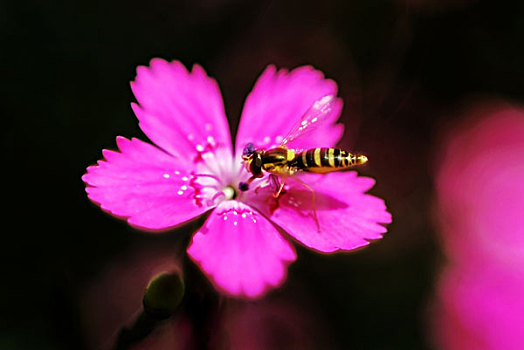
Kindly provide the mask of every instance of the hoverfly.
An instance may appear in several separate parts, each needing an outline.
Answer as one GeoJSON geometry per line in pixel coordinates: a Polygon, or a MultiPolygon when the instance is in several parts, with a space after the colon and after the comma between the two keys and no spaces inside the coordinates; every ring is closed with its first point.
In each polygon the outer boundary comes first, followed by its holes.
{"type": "Polygon", "coordinates": [[[316,101],[306,112],[301,119],[291,130],[278,146],[266,150],[257,148],[251,143],[246,144],[243,150],[243,163],[246,169],[252,176],[245,182],[239,183],[239,190],[247,191],[251,182],[258,178],[262,178],[265,172],[270,174],[266,185],[272,182],[275,186],[274,198],[278,199],[284,188],[286,181],[289,177],[312,192],[312,200],[313,216],[319,232],[320,230],[315,207],[315,191],[308,185],[294,175],[302,172],[322,174],[337,171],[345,170],[354,166],[365,164],[368,160],[366,156],[361,154],[355,154],[336,148],[315,148],[304,150],[298,150],[288,147],[292,142],[309,134],[327,121],[335,106],[336,96],[328,95],[316,101]]]}

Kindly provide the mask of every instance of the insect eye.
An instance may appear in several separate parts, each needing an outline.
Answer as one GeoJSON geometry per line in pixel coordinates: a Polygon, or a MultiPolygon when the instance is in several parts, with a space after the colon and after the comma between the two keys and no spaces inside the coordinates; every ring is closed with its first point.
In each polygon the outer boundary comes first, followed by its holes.
{"type": "Polygon", "coordinates": [[[255,145],[254,147],[253,143],[247,143],[244,148],[243,151],[243,155],[246,156],[251,156],[255,151],[255,145]]]}

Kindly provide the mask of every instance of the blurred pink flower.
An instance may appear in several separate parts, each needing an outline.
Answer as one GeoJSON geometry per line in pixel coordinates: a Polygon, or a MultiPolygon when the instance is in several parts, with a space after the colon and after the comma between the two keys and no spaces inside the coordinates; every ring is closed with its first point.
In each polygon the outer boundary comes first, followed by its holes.
{"type": "Polygon", "coordinates": [[[524,350],[524,274],[522,269],[518,272],[505,270],[494,266],[489,262],[477,261],[477,265],[468,267],[460,266],[452,266],[445,270],[440,280],[437,295],[439,300],[433,322],[434,330],[439,348],[449,350],[464,350],[468,349],[483,350],[524,350]]]}
{"type": "Polygon", "coordinates": [[[213,334],[212,348],[223,350],[240,350],[247,349],[251,350],[280,349],[290,350],[331,349],[335,348],[328,328],[324,327],[325,323],[321,315],[315,312],[313,302],[309,301],[308,308],[301,307],[296,303],[300,298],[300,291],[295,290],[292,298],[287,297],[269,298],[254,302],[234,301],[230,300],[222,304],[222,312],[213,334]]]}
{"type": "Polygon", "coordinates": [[[468,116],[474,116],[475,119],[467,118],[444,139],[444,147],[439,151],[440,157],[437,162],[439,168],[436,180],[437,193],[439,206],[439,218],[444,246],[452,259],[464,265],[486,259],[502,264],[504,268],[523,268],[524,260],[524,184],[524,111],[506,103],[493,103],[476,104],[464,113],[468,116]]]}
{"type": "MultiPolygon", "coordinates": [[[[285,281],[286,264],[296,259],[295,249],[282,236],[275,224],[308,247],[323,252],[354,249],[368,244],[370,240],[381,238],[386,229],[381,225],[392,221],[383,201],[366,193],[375,181],[350,172],[303,176],[303,180],[315,188],[318,219],[323,231],[319,232],[311,213],[311,194],[299,186],[290,184],[276,206],[269,189],[239,193],[238,184],[250,176],[241,164],[242,148],[250,142],[260,147],[268,147],[279,142],[315,101],[327,95],[336,95],[337,88],[334,82],[324,78],[322,73],[308,66],[300,67],[289,72],[269,66],[258,80],[246,101],[239,127],[234,154],[222,98],[217,83],[196,64],[189,73],[181,63],[154,59],[148,67],[138,67],[136,80],[130,85],[139,103],[132,106],[141,128],[156,146],[135,139],[117,138],[118,151],[102,150],[105,159],[88,168],[83,178],[89,198],[110,214],[126,219],[133,227],[153,231],[167,230],[214,209],[204,225],[194,236],[187,252],[210,278],[218,289],[229,295],[255,297],[285,281]]],[[[322,129],[312,133],[299,147],[331,147],[338,142],[343,132],[343,126],[336,123],[342,108],[342,101],[336,99],[330,119],[322,129]]]]}
{"type": "Polygon", "coordinates": [[[452,350],[467,349],[491,350],[502,349],[515,350],[524,348],[524,214],[524,111],[520,108],[499,102],[484,102],[466,110],[464,120],[448,134],[439,153],[436,183],[438,203],[438,219],[441,229],[441,237],[449,260],[440,279],[434,313],[434,328],[436,340],[442,349],[452,350]]]}

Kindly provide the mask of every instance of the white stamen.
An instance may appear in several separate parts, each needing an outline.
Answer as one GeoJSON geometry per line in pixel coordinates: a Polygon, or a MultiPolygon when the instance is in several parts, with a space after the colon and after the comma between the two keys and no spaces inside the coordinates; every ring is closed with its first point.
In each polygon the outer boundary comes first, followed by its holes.
{"type": "Polygon", "coordinates": [[[232,187],[228,186],[222,190],[227,200],[231,199],[233,198],[235,194],[235,190],[232,187]]]}

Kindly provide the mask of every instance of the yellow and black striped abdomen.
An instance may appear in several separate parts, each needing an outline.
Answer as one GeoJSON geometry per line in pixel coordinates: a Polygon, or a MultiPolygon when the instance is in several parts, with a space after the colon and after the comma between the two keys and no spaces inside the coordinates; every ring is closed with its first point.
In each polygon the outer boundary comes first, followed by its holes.
{"type": "Polygon", "coordinates": [[[309,172],[320,173],[325,173],[342,170],[357,165],[364,164],[367,160],[366,156],[358,155],[354,155],[348,152],[335,148],[316,148],[314,149],[310,149],[296,154],[294,164],[298,169],[309,172]]]}

